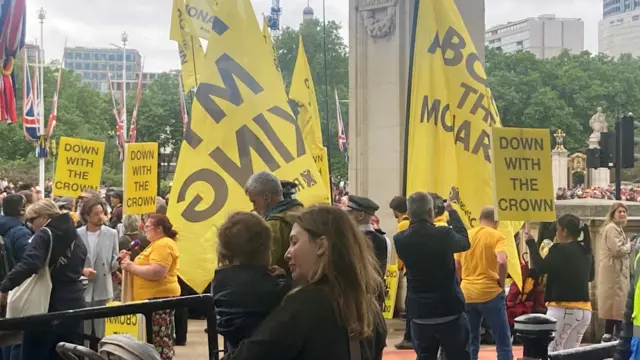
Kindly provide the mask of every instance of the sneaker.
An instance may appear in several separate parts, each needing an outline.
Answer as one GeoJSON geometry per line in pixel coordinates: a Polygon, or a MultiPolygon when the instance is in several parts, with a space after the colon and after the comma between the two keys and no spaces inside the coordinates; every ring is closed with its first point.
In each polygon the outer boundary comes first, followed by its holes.
{"type": "Polygon", "coordinates": [[[604,334],[601,339],[601,343],[609,343],[617,340],[616,337],[610,334],[604,334]]]}
{"type": "Polygon", "coordinates": [[[413,348],[413,347],[412,343],[406,340],[402,340],[401,342],[395,345],[395,348],[398,350],[412,350],[413,348]]]}

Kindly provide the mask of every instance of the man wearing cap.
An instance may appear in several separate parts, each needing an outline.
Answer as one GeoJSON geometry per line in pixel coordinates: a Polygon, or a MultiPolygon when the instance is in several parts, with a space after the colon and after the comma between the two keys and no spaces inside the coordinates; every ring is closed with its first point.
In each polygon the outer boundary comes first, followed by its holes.
{"type": "Polygon", "coordinates": [[[0,216],[0,235],[3,239],[9,255],[9,268],[20,262],[23,255],[29,244],[29,241],[33,234],[29,228],[24,224],[24,216],[27,204],[25,197],[20,194],[11,194],[4,199],[3,206],[4,215],[0,216]]]}
{"type": "Polygon", "coordinates": [[[373,246],[374,253],[380,267],[380,273],[383,278],[386,272],[388,248],[387,242],[385,237],[377,232],[376,232],[371,223],[372,218],[379,207],[375,202],[368,198],[349,194],[346,205],[346,209],[359,226],[360,229],[371,242],[373,246]]]}

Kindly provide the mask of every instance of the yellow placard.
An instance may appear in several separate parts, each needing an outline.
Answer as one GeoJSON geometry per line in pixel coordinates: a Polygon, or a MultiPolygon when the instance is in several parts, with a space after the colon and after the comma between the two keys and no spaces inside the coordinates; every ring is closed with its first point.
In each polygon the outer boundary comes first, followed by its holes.
{"type": "Polygon", "coordinates": [[[383,313],[383,317],[386,319],[392,319],[394,312],[397,293],[399,280],[399,272],[397,264],[389,264],[387,266],[385,282],[385,295],[383,313]]]}
{"type": "MultiPolygon", "coordinates": [[[[145,341],[146,325],[144,316],[140,314],[129,314],[115,317],[105,318],[105,336],[123,334],[131,335],[140,341],[145,341]]],[[[108,306],[113,306],[122,305],[121,302],[114,301],[106,304],[108,306]]]]}
{"type": "Polygon", "coordinates": [[[312,153],[306,145],[299,125],[290,108],[281,75],[273,65],[273,57],[265,43],[250,0],[220,1],[215,11],[220,31],[209,38],[204,67],[200,67],[200,80],[192,107],[192,118],[182,144],[173,183],[171,200],[167,213],[179,234],[180,260],[179,274],[188,285],[201,293],[212,279],[216,265],[217,227],[222,224],[231,212],[252,210],[252,206],[244,191],[245,183],[254,172],[271,171],[280,179],[298,183],[297,198],[306,205],[324,202],[326,191],[312,157],[312,153]]]}
{"type": "MultiPolygon", "coordinates": [[[[453,0],[418,1],[413,35],[409,94],[408,131],[405,194],[420,191],[434,192],[445,198],[449,197],[468,228],[479,226],[478,218],[482,208],[494,204],[493,192],[494,186],[491,153],[491,127],[501,127],[500,119],[487,79],[485,71],[467,29],[453,0]]],[[[521,285],[521,269],[515,242],[507,241],[508,272],[521,285]]],[[[522,222],[500,222],[500,230],[507,239],[513,239],[514,233],[521,228],[522,222]]]]}
{"type": "Polygon", "coordinates": [[[59,149],[56,163],[55,178],[53,189],[53,196],[64,196],[77,197],[87,190],[93,190],[97,191],[100,187],[100,183],[103,164],[104,149],[105,144],[102,142],[65,137],[60,137],[59,149]]]}
{"type": "Polygon", "coordinates": [[[158,162],[158,143],[128,143],[125,147],[125,176],[123,212],[125,215],[154,213],[156,209],[158,162]]]}
{"type": "Polygon", "coordinates": [[[553,185],[550,133],[549,129],[502,128],[492,128],[492,153],[493,157],[495,206],[497,220],[504,221],[543,221],[552,222],[556,220],[555,203],[555,196],[553,185]]]}

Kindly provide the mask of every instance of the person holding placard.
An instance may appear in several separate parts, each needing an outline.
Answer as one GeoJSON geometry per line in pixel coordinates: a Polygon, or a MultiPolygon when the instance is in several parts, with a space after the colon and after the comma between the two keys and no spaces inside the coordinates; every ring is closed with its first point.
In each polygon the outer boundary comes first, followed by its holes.
{"type": "MultiPolygon", "coordinates": [[[[131,252],[126,250],[120,251],[120,256],[122,269],[129,272],[133,277],[133,301],[138,301],[162,298],[176,297],[180,295],[180,287],[178,281],[178,265],[179,253],[176,240],[178,234],[167,216],[160,214],[151,214],[146,221],[145,229],[149,246],[136,257],[134,262],[130,258],[131,252]]],[[[146,334],[152,337],[153,344],[163,360],[169,360],[173,358],[174,353],[174,336],[173,332],[174,316],[174,310],[155,311],[152,315],[153,334],[146,334]]]]}

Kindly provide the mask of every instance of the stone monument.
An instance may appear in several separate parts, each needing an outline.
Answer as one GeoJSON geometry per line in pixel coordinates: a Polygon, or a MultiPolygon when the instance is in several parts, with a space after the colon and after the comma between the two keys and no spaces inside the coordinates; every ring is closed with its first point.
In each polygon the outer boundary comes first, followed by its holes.
{"type": "MultiPolygon", "coordinates": [[[[391,199],[402,192],[407,93],[412,26],[415,0],[349,0],[350,10],[349,23],[349,185],[351,193],[369,197],[380,205],[381,227],[392,234],[395,229],[395,220],[388,206],[391,199]]],[[[484,0],[455,0],[472,37],[480,58],[484,61],[484,0]]]]}
{"type": "Polygon", "coordinates": [[[563,142],[566,135],[560,128],[554,135],[557,144],[552,152],[552,170],[554,189],[556,191],[560,188],[569,188],[568,171],[568,156],[569,152],[564,148],[563,142]]]}
{"type": "MultiPolygon", "coordinates": [[[[598,106],[596,114],[595,114],[590,118],[589,124],[593,131],[589,138],[588,142],[589,148],[600,148],[599,143],[601,137],[601,133],[608,133],[608,124],[606,120],[606,116],[603,112],[602,108],[598,106]]],[[[597,169],[589,169],[589,186],[602,187],[608,187],[610,183],[610,170],[607,168],[601,168],[597,169]]]]}

